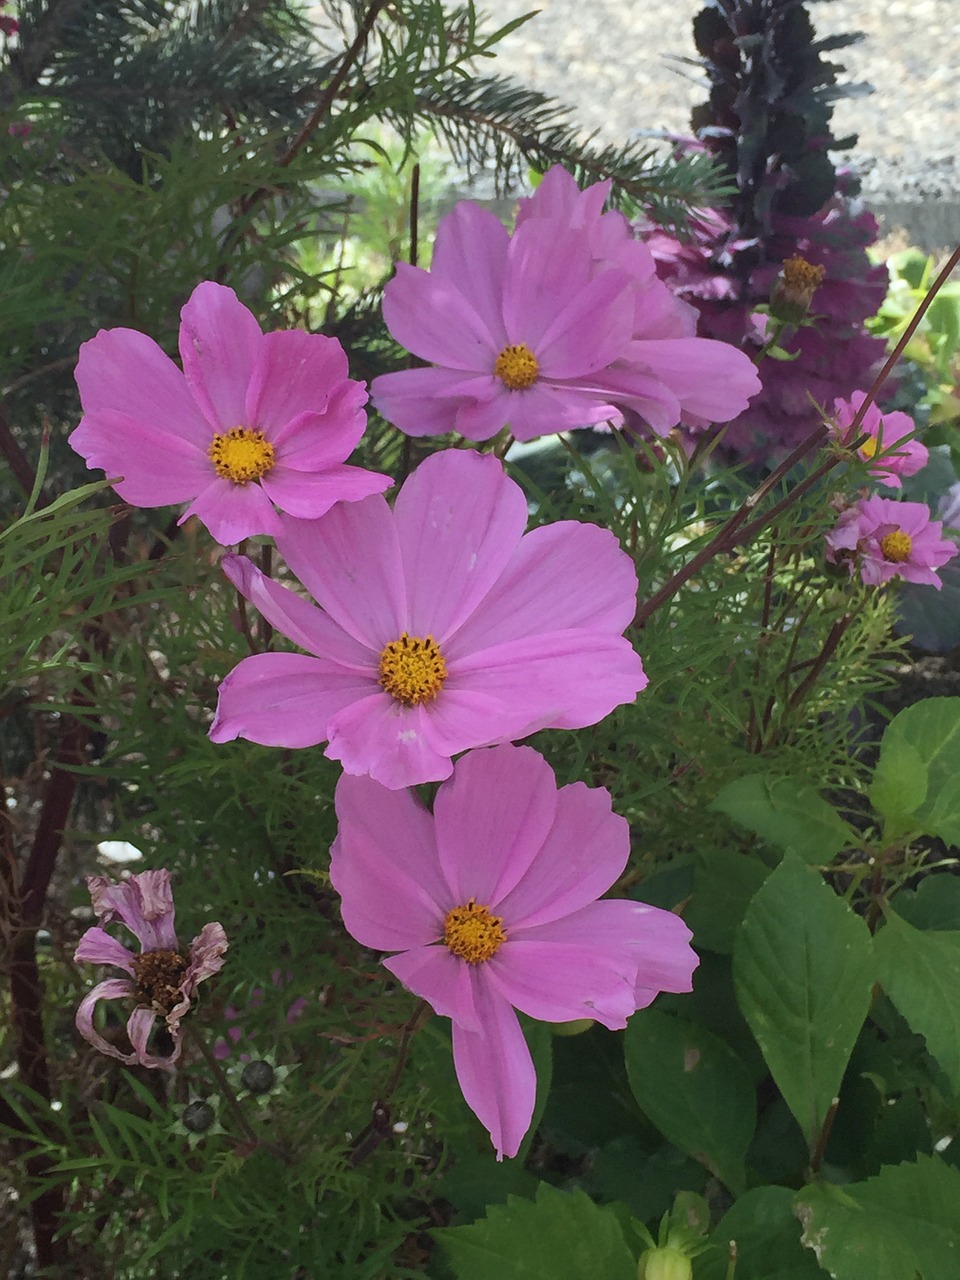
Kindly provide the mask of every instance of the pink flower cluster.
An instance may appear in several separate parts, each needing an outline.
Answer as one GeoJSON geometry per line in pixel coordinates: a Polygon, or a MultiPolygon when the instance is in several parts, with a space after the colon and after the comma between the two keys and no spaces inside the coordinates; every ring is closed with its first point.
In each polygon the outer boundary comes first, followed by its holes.
{"type": "MultiPolygon", "coordinates": [[[[880,484],[897,489],[902,488],[901,476],[911,476],[923,469],[929,458],[928,450],[920,441],[913,438],[916,428],[912,419],[905,412],[895,411],[882,414],[876,404],[870,403],[853,434],[856,438],[865,433],[869,438],[856,450],[861,459],[870,463],[868,471],[880,484]]],[[[843,443],[853,443],[850,438],[852,425],[866,398],[864,390],[853,391],[849,400],[839,399],[834,400],[834,431],[843,443]]]]}
{"type": "MultiPolygon", "coordinates": [[[[229,288],[205,282],[181,311],[181,371],[151,339],[128,329],[104,331],[83,346],[77,376],[85,414],[70,443],[131,502],[149,507],[184,502],[224,544],[266,533],[317,604],[270,578],[242,554],[224,557],[225,575],[275,628],[305,652],[253,653],[222,680],[211,738],[301,748],[322,744],[344,770],[335,796],[340,826],[330,868],[347,928],[364,946],[395,953],[383,963],[396,977],[453,1022],[454,1062],[466,1099],[489,1131],[499,1155],[515,1155],[531,1122],[536,1075],[515,1010],[550,1022],[589,1018],[616,1029],[660,991],[689,991],[696,962],[685,924],[669,912],[630,901],[596,901],[623,873],[629,853],[628,823],[612,813],[609,793],[577,783],[562,788],[538,753],[512,744],[541,729],[591,726],[638,695],[648,682],[639,656],[623,633],[635,614],[637,581],[633,564],[608,529],[568,520],[528,531],[527,499],[494,455],[452,449],[426,458],[387,504],[388,479],[344,464],[363,432],[364,387],[348,379],[344,352],[330,339],[304,333],[264,333],[229,288]],[[442,781],[431,814],[409,788],[442,781]]],[[[620,405],[659,430],[739,413],[759,384],[750,360],[720,343],[696,338],[692,313],[656,279],[651,256],[620,215],[601,212],[609,183],[580,192],[569,175],[554,169],[521,211],[513,236],[475,205],[458,206],[441,227],[432,272],[401,267],[386,296],[385,315],[396,336],[436,367],[388,375],[376,383],[377,403],[412,434],[450,431],[485,440],[506,425],[520,438],[617,417],[620,405]]],[[[100,924],[82,938],[77,959],[119,965],[128,977],[101,983],[81,1003],[77,1026],[99,1048],[127,1062],[169,1066],[180,1053],[179,1024],[200,981],[220,968],[226,941],[219,925],[207,925],[185,956],[177,946],[167,872],[146,872],[117,887],[90,881],[100,924]],[[100,999],[123,996],[137,1002],[127,1027],[134,1053],[122,1054],[93,1030],[93,1009],[100,999]],[[156,1018],[165,1018],[175,1049],[165,1060],[150,1055],[146,1043],[156,1018]],[[103,931],[115,916],[126,922],[143,947],[137,957],[103,931]]]]}
{"type": "Polygon", "coordinates": [[[471,440],[487,440],[507,426],[515,438],[524,442],[548,433],[607,422],[621,422],[626,409],[662,435],[681,421],[697,426],[726,421],[740,413],[761,386],[751,360],[729,344],[696,337],[696,315],[657,278],[653,256],[618,211],[602,212],[611,184],[603,181],[581,192],[570,174],[556,166],[547,172],[533,197],[522,201],[512,236],[492,213],[464,201],[440,222],[430,271],[400,263],[384,297],[384,318],[394,338],[429,366],[382,375],[371,386],[374,403],[383,415],[406,433],[417,436],[457,431],[471,440]]]}

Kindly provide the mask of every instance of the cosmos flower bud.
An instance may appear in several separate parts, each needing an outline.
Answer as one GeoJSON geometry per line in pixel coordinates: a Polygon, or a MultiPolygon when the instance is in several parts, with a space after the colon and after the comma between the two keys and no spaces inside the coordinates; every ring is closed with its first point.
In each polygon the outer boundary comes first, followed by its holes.
{"type": "Polygon", "coordinates": [[[770,309],[772,315],[785,323],[798,324],[808,313],[816,290],[822,284],[825,274],[825,267],[818,265],[813,265],[801,256],[795,255],[785,260],[780,273],[771,290],[770,309]]]}
{"type": "Polygon", "coordinates": [[[692,1280],[692,1263],[687,1254],[676,1248],[668,1246],[660,1248],[649,1249],[640,1257],[638,1269],[638,1280],[692,1280]]]}

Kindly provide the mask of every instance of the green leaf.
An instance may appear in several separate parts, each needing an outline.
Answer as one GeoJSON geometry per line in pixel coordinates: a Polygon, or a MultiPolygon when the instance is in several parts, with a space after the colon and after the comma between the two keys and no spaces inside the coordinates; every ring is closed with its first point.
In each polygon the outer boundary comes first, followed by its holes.
{"type": "Polygon", "coordinates": [[[708,850],[697,854],[694,875],[694,892],[684,915],[686,922],[694,931],[696,946],[722,954],[732,953],[736,936],[749,903],[770,872],[770,868],[758,859],[732,850],[708,850]]]}
{"type": "Polygon", "coordinates": [[[721,790],[712,807],[723,812],[740,824],[780,849],[793,851],[807,863],[827,864],[843,849],[857,844],[857,837],[832,806],[823,799],[815,788],[788,778],[771,778],[767,775],[753,774],[738,779],[721,790]]]}
{"type": "Polygon", "coordinates": [[[900,755],[903,760],[909,756],[901,744],[906,744],[916,752],[926,770],[927,784],[925,797],[912,812],[917,823],[928,834],[936,835],[953,845],[960,845],[960,697],[929,698],[903,710],[888,725],[881,744],[881,755],[885,751],[900,755]]]}
{"type": "Polygon", "coordinates": [[[871,939],[866,926],[813,870],[789,854],[762,886],[748,909],[734,954],[734,978],[738,1002],[781,1092],[813,1151],[870,1005],[874,966],[871,939]]]}
{"type": "Polygon", "coordinates": [[[434,1232],[457,1280],[590,1280],[602,1275],[605,1280],[636,1280],[636,1265],[614,1212],[600,1207],[579,1189],[567,1194],[541,1182],[535,1202],[510,1196],[504,1206],[492,1206],[484,1220],[465,1226],[441,1229],[434,1232]]]}
{"type": "Polygon", "coordinates": [[[929,1050],[949,1078],[955,1091],[960,1095],[960,931],[929,932],[917,929],[888,909],[885,926],[876,934],[874,944],[878,967],[878,979],[887,995],[912,1030],[923,1035],[929,1050]]]}
{"type": "Polygon", "coordinates": [[[801,1230],[793,1209],[793,1193],[783,1186],[760,1186],[752,1189],[739,1198],[723,1217],[709,1238],[712,1248],[699,1259],[695,1266],[695,1280],[726,1280],[731,1242],[736,1244],[736,1280],[824,1280],[824,1275],[811,1254],[804,1250],[801,1241],[801,1230]]]}
{"type": "Polygon", "coordinates": [[[796,1197],[796,1212],[803,1225],[803,1242],[815,1252],[821,1266],[836,1280],[910,1280],[919,1275],[922,1280],[945,1280],[960,1273],[960,1172],[935,1157],[920,1155],[916,1162],[884,1167],[877,1176],[866,1181],[838,1187],[821,1182],[806,1188],[796,1197]]]}
{"type": "Polygon", "coordinates": [[[941,873],[929,875],[921,881],[915,890],[903,890],[897,894],[894,903],[897,914],[918,929],[929,930],[960,930],[960,878],[950,874],[941,873]]]}
{"type": "Polygon", "coordinates": [[[882,739],[880,753],[869,792],[870,803],[886,821],[888,835],[893,837],[909,829],[909,818],[926,799],[928,787],[928,770],[920,752],[900,734],[887,729],[882,739]]]}
{"type": "Polygon", "coordinates": [[[632,1016],[625,1033],[625,1058],[629,1083],[640,1107],[669,1141],[702,1163],[736,1193],[744,1187],[744,1158],[755,1128],[756,1107],[754,1090],[746,1067],[726,1043],[702,1027],[657,1010],[645,1009],[632,1016]]]}

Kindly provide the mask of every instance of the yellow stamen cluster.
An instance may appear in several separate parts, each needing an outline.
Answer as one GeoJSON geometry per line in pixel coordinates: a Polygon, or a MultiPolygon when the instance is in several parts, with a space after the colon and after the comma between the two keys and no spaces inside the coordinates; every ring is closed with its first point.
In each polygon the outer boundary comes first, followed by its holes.
{"type": "Polygon", "coordinates": [[[452,953],[472,964],[476,964],[489,960],[497,953],[507,937],[500,917],[492,915],[488,907],[477,905],[472,897],[466,904],[453,908],[446,914],[444,928],[444,942],[452,953]]]}
{"type": "Polygon", "coordinates": [[[207,452],[218,475],[238,485],[259,479],[273,468],[275,461],[274,447],[265,437],[263,432],[241,427],[236,427],[223,434],[215,434],[207,452]]]}
{"type": "Polygon", "coordinates": [[[494,366],[494,375],[498,377],[509,390],[524,390],[533,385],[539,376],[539,365],[535,355],[524,343],[514,345],[508,345],[497,356],[494,366]]]}
{"type": "Polygon", "coordinates": [[[188,966],[186,960],[178,952],[167,950],[154,950],[135,957],[133,961],[136,1003],[165,1016],[182,1000],[181,985],[188,966]]]}
{"type": "Polygon", "coordinates": [[[871,459],[876,455],[878,447],[877,437],[869,436],[859,448],[859,455],[865,460],[871,459]]]}
{"type": "Polygon", "coordinates": [[[379,667],[379,683],[397,702],[409,707],[432,701],[438,696],[447,676],[446,663],[438,645],[431,635],[423,638],[403,632],[398,640],[389,643],[381,653],[379,667]]]}
{"type": "Polygon", "coordinates": [[[825,274],[825,268],[821,265],[813,265],[801,256],[796,255],[784,260],[781,272],[781,278],[784,294],[792,301],[809,306],[815,291],[822,284],[825,274]]]}
{"type": "Polygon", "coordinates": [[[883,536],[880,542],[880,548],[883,556],[887,561],[895,563],[904,563],[909,559],[912,549],[912,540],[909,534],[901,530],[897,529],[883,536]]]}

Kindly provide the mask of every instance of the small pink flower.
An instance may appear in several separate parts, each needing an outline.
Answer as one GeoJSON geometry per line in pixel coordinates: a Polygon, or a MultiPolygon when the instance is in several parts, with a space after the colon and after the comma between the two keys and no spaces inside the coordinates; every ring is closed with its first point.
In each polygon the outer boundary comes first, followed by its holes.
{"type": "Polygon", "coordinates": [[[264,653],[245,658],[223,681],[210,737],[220,743],[239,737],[268,745],[306,747],[328,740],[326,754],[351,774],[368,774],[391,789],[449,777],[452,756],[470,748],[524,737],[542,728],[577,728],[593,724],[636,695],[647,683],[640,658],[622,634],[636,611],[636,577],[633,564],[607,529],[567,520],[526,532],[527,499],[493,456],[455,449],[430,456],[406,479],[392,511],[381,496],[338,506],[317,522],[283,519],[276,543],[289,568],[322,606],[322,611],[261,573],[246,557],[227,556],[222,563],[228,577],[278,631],[312,654],[264,653]]]}
{"type": "Polygon", "coordinates": [[[191,943],[185,955],[179,946],[174,928],[174,906],[168,870],[156,870],[135,874],[118,884],[98,875],[86,878],[98,924],[85,931],[75,951],[75,961],[120,967],[129,977],[102,981],[85,996],[77,1010],[76,1025],[82,1036],[102,1052],[128,1065],[138,1063],[147,1067],[171,1068],[181,1055],[181,1020],[188,1011],[200,982],[220,971],[228,943],[220,923],[208,923],[191,943]],[[126,1025],[133,1053],[125,1054],[103,1039],[93,1027],[94,1009],[101,999],[131,999],[136,1003],[126,1025]],[[148,1041],[158,1018],[163,1020],[174,1044],[170,1056],[158,1057],[148,1052],[148,1041]],[[107,933],[104,926],[120,920],[141,944],[137,955],[107,933]]]}
{"type": "Polygon", "coordinates": [[[182,309],[179,341],[183,373],[150,337],[128,328],[103,330],[81,347],[76,376],[85,415],[68,440],[89,466],[123,478],[114,486],[121,497],[135,506],[156,507],[190,501],[179,523],[196,514],[217,541],[229,545],[256,534],[276,534],[280,523],[274,505],[299,518],[315,518],[340,501],[355,501],[390,487],[390,478],[344,464],[365,430],[365,386],[348,378],[346,356],[336,339],[299,331],[262,333],[256,319],[229,288],[203,281],[182,309]]]}
{"type": "Polygon", "coordinates": [[[936,571],[957,554],[958,548],[952,541],[942,538],[942,522],[931,520],[931,510],[924,504],[871,496],[844,511],[835,528],[826,535],[827,559],[834,563],[846,563],[851,577],[858,568],[862,581],[869,585],[877,585],[899,577],[907,581],[941,588],[942,584],[936,571]]]}
{"type": "Polygon", "coordinates": [[[627,821],[612,812],[609,792],[577,783],[557,789],[554,773],[540,755],[528,748],[505,745],[464,755],[437,793],[432,816],[411,792],[390,791],[370,779],[342,776],[335,792],[340,828],[332,849],[331,880],[341,896],[345,927],[363,946],[397,953],[382,962],[402,983],[453,1022],[453,1058],[464,1097],[489,1132],[499,1157],[515,1155],[531,1121],[536,1088],[534,1067],[515,1010],[552,1023],[590,1018],[611,1029],[623,1028],[632,1012],[651,1003],[659,991],[689,992],[698,958],[689,946],[690,932],[679,917],[661,909],[628,900],[597,900],[623,873],[631,848],[627,821]]]}
{"type": "Polygon", "coordinates": [[[749,358],[725,344],[695,338],[695,314],[657,279],[653,259],[619,212],[601,212],[610,183],[601,183],[581,192],[570,174],[557,167],[547,173],[534,196],[523,203],[512,236],[492,213],[463,201],[440,223],[430,272],[401,263],[385,292],[384,317],[394,338],[433,366],[383,375],[371,387],[377,408],[400,429],[415,436],[455,430],[473,440],[488,439],[507,425],[518,440],[621,418],[623,408],[642,414],[655,430],[665,432],[685,415],[721,420],[741,411],[760,384],[749,358]]]}
{"type": "MultiPolygon", "coordinates": [[[[926,465],[929,457],[927,448],[917,439],[903,439],[914,434],[916,429],[914,421],[904,412],[894,411],[882,415],[877,405],[871,402],[854,436],[868,433],[870,438],[856,451],[862,459],[871,462],[869,472],[879,483],[891,488],[902,488],[901,477],[914,475],[926,465]]],[[[849,439],[851,423],[867,397],[863,390],[852,392],[849,401],[837,398],[834,403],[835,433],[843,440],[849,439]]]]}

